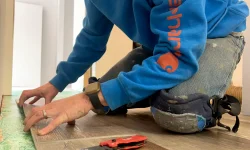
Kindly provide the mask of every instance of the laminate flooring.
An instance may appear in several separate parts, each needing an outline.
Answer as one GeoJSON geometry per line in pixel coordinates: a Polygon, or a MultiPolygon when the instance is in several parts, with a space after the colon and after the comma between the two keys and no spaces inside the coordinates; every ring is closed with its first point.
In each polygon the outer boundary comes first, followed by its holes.
{"type": "MultiPolygon", "coordinates": [[[[89,147],[98,145],[100,141],[111,139],[118,137],[125,137],[138,134],[144,135],[148,137],[148,141],[145,147],[140,150],[216,150],[214,149],[223,150],[246,150],[250,149],[250,116],[240,116],[241,124],[238,133],[229,132],[221,127],[215,127],[196,134],[178,134],[166,131],[159,127],[155,122],[148,108],[143,109],[130,109],[127,115],[117,116],[100,116],[91,112],[86,116],[77,120],[75,126],[64,124],[61,125],[48,135],[42,136],[37,136],[37,130],[43,128],[49,123],[49,119],[40,121],[39,123],[32,127],[31,132],[36,150],[73,150],[78,149],[78,150],[89,147]]],[[[235,122],[235,118],[226,114],[222,120],[223,123],[232,127],[235,122]]],[[[27,115],[34,105],[25,105],[24,112],[27,115]]]]}
{"type": "MultiPolygon", "coordinates": [[[[58,149],[78,149],[85,148],[97,145],[101,141],[118,137],[124,137],[137,134],[141,134],[148,137],[148,144],[142,149],[149,150],[147,149],[158,150],[164,149],[173,150],[211,150],[217,149],[222,150],[245,150],[250,149],[250,117],[240,116],[241,121],[241,125],[238,133],[229,132],[222,128],[217,127],[206,130],[200,133],[183,135],[169,132],[162,129],[155,123],[151,114],[148,108],[143,109],[137,109],[129,110],[128,115],[118,116],[99,116],[92,112],[91,112],[86,116],[76,121],[76,125],[72,126],[65,124],[60,126],[50,134],[43,136],[37,136],[37,130],[45,126],[49,123],[49,119],[41,121],[31,129],[31,131],[35,145],[38,150],[58,149]]],[[[232,127],[234,124],[235,118],[226,114],[223,118],[222,122],[232,127]]],[[[29,112],[33,106],[27,104],[24,108],[25,115],[29,112]]]]}

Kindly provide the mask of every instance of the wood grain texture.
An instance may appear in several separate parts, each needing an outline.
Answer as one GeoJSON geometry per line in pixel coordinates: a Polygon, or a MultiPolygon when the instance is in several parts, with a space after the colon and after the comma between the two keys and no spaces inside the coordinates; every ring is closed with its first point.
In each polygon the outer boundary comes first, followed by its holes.
{"type": "MultiPolygon", "coordinates": [[[[89,139],[85,140],[83,139],[79,139],[71,141],[62,141],[58,142],[44,143],[39,145],[38,149],[63,149],[72,150],[88,148],[90,147],[97,146],[96,142],[97,143],[100,143],[102,141],[108,140],[111,138],[101,138],[97,139],[89,139]]],[[[151,142],[146,142],[147,146],[140,149],[141,150],[167,150],[167,149],[155,144],[151,142]]]]}
{"type": "MultiPolygon", "coordinates": [[[[85,148],[98,145],[100,141],[117,137],[124,137],[137,134],[141,134],[148,137],[149,142],[145,149],[160,150],[163,148],[170,150],[201,150],[199,149],[210,150],[218,149],[223,150],[242,150],[249,149],[250,145],[250,117],[244,116],[240,116],[241,122],[241,126],[237,134],[228,131],[222,128],[217,127],[205,130],[204,132],[193,134],[185,134],[187,135],[173,133],[162,129],[155,123],[151,114],[148,108],[144,109],[137,109],[129,110],[128,114],[123,116],[97,116],[91,111],[87,116],[76,121],[76,126],[71,126],[64,124],[58,127],[56,130],[49,134],[44,136],[37,136],[37,130],[48,124],[49,120],[44,120],[34,126],[31,130],[35,145],[38,150],[49,149],[69,149],[69,150],[85,148]]],[[[235,122],[235,118],[228,115],[225,115],[222,120],[223,123],[232,127],[235,122]]],[[[24,108],[25,114],[27,114],[33,106],[27,105],[24,108]]]]}
{"type": "Polygon", "coordinates": [[[88,80],[92,75],[92,67],[91,67],[85,72],[84,77],[84,82],[83,80],[84,84],[83,82],[85,88],[89,83],[88,84],[88,80]]]}
{"type": "Polygon", "coordinates": [[[0,100],[3,94],[4,95],[11,95],[12,77],[12,70],[13,48],[14,18],[14,5],[15,1],[13,0],[0,0],[0,100]]]}

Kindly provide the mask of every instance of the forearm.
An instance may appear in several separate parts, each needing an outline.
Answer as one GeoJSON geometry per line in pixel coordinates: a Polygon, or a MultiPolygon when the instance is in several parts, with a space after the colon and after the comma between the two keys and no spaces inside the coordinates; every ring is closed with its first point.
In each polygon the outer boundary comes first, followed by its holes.
{"type": "Polygon", "coordinates": [[[64,61],[59,64],[57,68],[57,75],[49,82],[52,84],[61,92],[68,84],[73,83],[81,76],[82,76],[91,65],[99,59],[100,59],[105,52],[108,39],[111,31],[113,27],[113,23],[104,16],[90,1],[86,1],[87,16],[84,19],[83,24],[83,28],[77,37],[73,50],[69,57],[67,61],[64,61]]]}

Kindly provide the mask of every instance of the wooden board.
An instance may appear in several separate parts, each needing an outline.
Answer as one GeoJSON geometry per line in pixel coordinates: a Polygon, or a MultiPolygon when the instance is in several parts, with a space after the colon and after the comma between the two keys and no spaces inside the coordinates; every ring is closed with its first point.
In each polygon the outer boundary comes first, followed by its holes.
{"type": "Polygon", "coordinates": [[[14,22],[14,0],[0,0],[0,100],[3,94],[4,95],[9,95],[11,94],[12,78],[12,68],[13,48],[13,42],[14,22]]]}
{"type": "MultiPolygon", "coordinates": [[[[136,134],[146,135],[151,143],[151,146],[156,147],[154,149],[159,146],[168,149],[181,149],[192,150],[209,149],[232,150],[236,149],[241,150],[250,148],[250,117],[242,117],[241,128],[237,134],[230,132],[218,127],[207,130],[201,133],[184,135],[167,132],[156,125],[148,109],[136,109],[129,111],[128,115],[124,116],[98,116],[91,112],[90,114],[76,121],[76,126],[70,126],[63,124],[50,134],[43,136],[37,136],[37,130],[48,124],[48,120],[44,120],[33,127],[31,131],[33,136],[34,142],[38,150],[55,148],[60,149],[78,149],[98,145],[99,141],[116,137],[123,137],[136,134]],[[156,146],[152,143],[158,144],[156,146]]],[[[227,116],[225,117],[229,119],[224,119],[223,123],[233,126],[234,122],[233,117],[227,116]]],[[[25,114],[29,112],[32,106],[28,105],[25,109],[25,114]]]]}
{"type": "MultiPolygon", "coordinates": [[[[246,43],[244,50],[243,57],[243,69],[242,67],[243,75],[242,80],[243,86],[243,102],[242,113],[245,115],[249,115],[250,117],[250,99],[249,101],[250,93],[250,75],[249,77],[250,72],[249,65],[250,65],[250,61],[249,57],[250,53],[249,49],[250,47],[250,43],[248,42],[250,39],[250,29],[248,28],[247,29],[244,34],[246,43]]],[[[250,26],[250,21],[248,18],[247,23],[247,27],[248,27],[250,26]]],[[[249,5],[250,5],[250,0],[246,0],[245,2],[249,5]]]]}
{"type": "Polygon", "coordinates": [[[89,83],[88,82],[88,81],[91,76],[92,78],[92,72],[91,74],[92,70],[92,67],[90,67],[85,73],[84,75],[84,79],[83,84],[85,88],[89,83]]]}
{"type": "MultiPolygon", "coordinates": [[[[88,148],[94,146],[95,146],[102,141],[105,141],[111,139],[109,138],[95,138],[93,139],[78,139],[70,141],[64,141],[56,142],[44,143],[40,145],[39,144],[39,149],[61,149],[74,150],[82,148],[88,148]]],[[[141,150],[168,150],[151,142],[146,142],[147,146],[140,149],[141,150]]],[[[115,138],[114,136],[113,138],[115,138]]]]}
{"type": "MultiPolygon", "coordinates": [[[[148,109],[133,109],[135,110],[130,110],[126,116],[98,116],[93,113],[91,113],[85,117],[78,120],[77,119],[76,126],[70,126],[63,124],[50,134],[43,136],[37,136],[37,130],[45,126],[49,120],[44,120],[33,127],[31,131],[35,147],[39,150],[44,150],[55,149],[59,150],[66,149],[70,150],[84,148],[98,145],[99,142],[107,139],[111,139],[117,137],[124,137],[136,134],[141,134],[148,137],[149,142],[143,150],[160,150],[164,148],[170,150],[201,150],[199,149],[208,150],[212,150],[216,149],[223,150],[242,150],[249,149],[250,145],[250,117],[246,116],[240,116],[241,124],[239,131],[235,134],[219,127],[212,128],[200,133],[183,135],[169,132],[162,129],[155,123],[148,109]]],[[[4,109],[3,118],[4,122],[0,121],[0,125],[10,123],[10,126],[3,129],[4,136],[3,143],[0,142],[0,150],[2,145],[10,142],[9,147],[13,145],[27,145],[32,143],[31,139],[22,132],[21,120],[17,120],[24,118],[18,115],[18,108],[14,104],[14,98],[8,108],[9,109],[4,109]]],[[[234,117],[226,115],[222,120],[223,123],[232,127],[234,124],[234,117]]],[[[7,102],[11,102],[11,97],[4,97],[4,105],[6,106],[7,102]]],[[[29,112],[32,106],[28,105],[24,110],[26,114],[29,112]]]]}
{"type": "MultiPolygon", "coordinates": [[[[31,129],[31,131],[35,145],[38,150],[49,149],[65,149],[65,147],[68,149],[77,149],[86,148],[98,145],[101,141],[110,139],[118,137],[125,137],[134,135],[140,133],[135,130],[122,125],[123,124],[117,124],[112,120],[116,118],[105,116],[100,116],[96,115],[92,112],[84,117],[78,120],[77,121],[75,126],[71,126],[66,124],[63,124],[57,128],[51,133],[47,135],[43,136],[37,136],[37,130],[42,128],[46,126],[50,121],[50,119],[40,121],[40,122],[31,129]]],[[[162,150],[166,149],[149,141],[147,144],[148,146],[142,149],[143,150],[157,149],[162,150]]],[[[34,106],[29,105],[25,105],[24,110],[24,114],[28,114],[29,112],[34,106]]]]}

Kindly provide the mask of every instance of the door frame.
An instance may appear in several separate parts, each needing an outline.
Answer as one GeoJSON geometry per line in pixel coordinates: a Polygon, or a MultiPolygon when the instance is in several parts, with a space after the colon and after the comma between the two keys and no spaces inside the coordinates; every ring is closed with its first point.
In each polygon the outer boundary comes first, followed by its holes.
{"type": "Polygon", "coordinates": [[[13,44],[14,24],[14,8],[15,0],[0,0],[0,49],[0,97],[2,97],[2,95],[11,95],[12,83],[12,70],[13,50],[13,44]]]}
{"type": "MultiPolygon", "coordinates": [[[[250,59],[248,57],[250,54],[250,50],[249,52],[250,46],[250,44],[246,43],[245,49],[243,55],[243,75],[242,82],[243,86],[242,88],[243,90],[242,95],[243,93],[242,106],[242,114],[245,115],[250,115],[250,74],[250,69],[246,69],[250,67],[250,59]]],[[[247,30],[244,35],[245,35],[245,41],[249,41],[250,39],[250,28],[248,32],[247,30]]],[[[250,27],[250,20],[247,20],[247,26],[250,27]]]]}

